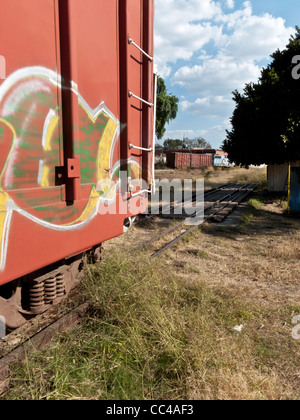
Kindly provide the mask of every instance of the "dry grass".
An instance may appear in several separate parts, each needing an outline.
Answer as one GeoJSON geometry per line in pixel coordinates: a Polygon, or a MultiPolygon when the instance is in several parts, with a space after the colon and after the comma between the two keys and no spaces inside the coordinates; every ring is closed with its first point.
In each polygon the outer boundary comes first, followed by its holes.
{"type": "Polygon", "coordinates": [[[175,170],[168,169],[156,171],[156,177],[158,180],[165,179],[171,180],[176,178],[181,180],[188,179],[196,180],[201,179],[205,179],[205,189],[215,188],[223,184],[234,182],[246,182],[259,183],[265,188],[267,184],[266,172],[265,168],[250,169],[240,168],[208,168],[204,169],[175,170]]]}
{"type": "MultiPolygon", "coordinates": [[[[211,287],[203,282],[201,274],[196,274],[188,257],[180,272],[170,257],[150,262],[147,256],[131,257],[114,252],[102,265],[90,269],[89,278],[86,283],[86,292],[93,303],[93,309],[82,327],[71,334],[63,334],[45,351],[28,355],[25,366],[16,370],[13,385],[5,399],[93,399],[116,400],[189,399],[223,400],[236,399],[297,399],[296,368],[299,359],[298,346],[287,331],[275,329],[271,323],[283,318],[283,312],[271,307],[262,309],[259,304],[222,288],[211,287]],[[234,326],[244,324],[242,334],[233,330],[234,326]]],[[[202,256],[194,256],[193,267],[197,261],[202,256]]]]}
{"type": "MultiPolygon", "coordinates": [[[[164,260],[169,272],[176,272],[183,282],[194,287],[202,283],[225,301],[229,298],[233,305],[237,302],[242,302],[249,309],[239,318],[235,318],[231,324],[244,324],[243,337],[249,353],[245,354],[233,346],[228,337],[220,337],[219,341],[224,353],[224,366],[219,366],[217,370],[208,369],[206,373],[193,371],[189,379],[190,386],[189,397],[194,398],[222,399],[283,398],[299,398],[300,374],[299,367],[300,361],[299,344],[291,338],[292,318],[300,313],[299,263],[300,247],[299,219],[288,218],[285,212],[286,205],[277,197],[259,196],[249,201],[249,208],[238,226],[232,229],[209,225],[196,233],[165,255],[164,260]]],[[[265,170],[238,170],[225,172],[226,178],[219,179],[221,172],[212,179],[213,185],[236,181],[261,182],[265,185],[265,170]]],[[[127,237],[128,244],[132,239],[135,244],[141,235],[141,230],[137,227],[127,237]]],[[[186,179],[187,173],[180,171],[169,175],[186,179]]],[[[155,229],[155,223],[151,223],[151,229],[155,229]]]]}
{"type": "Polygon", "coordinates": [[[299,263],[300,239],[299,226],[300,220],[288,218],[278,200],[261,197],[251,200],[249,209],[240,225],[233,229],[210,225],[197,231],[157,260],[150,260],[147,253],[129,256],[119,252],[119,248],[129,250],[154,235],[158,226],[154,220],[132,229],[124,236],[116,238],[105,245],[106,255],[104,263],[90,270],[84,293],[93,301],[93,310],[83,326],[73,334],[60,336],[56,343],[45,351],[31,356],[21,371],[16,371],[15,382],[5,399],[198,399],[219,400],[300,399],[300,343],[292,338],[292,317],[300,314],[299,263]],[[241,332],[233,331],[236,325],[244,325],[241,332]]]}

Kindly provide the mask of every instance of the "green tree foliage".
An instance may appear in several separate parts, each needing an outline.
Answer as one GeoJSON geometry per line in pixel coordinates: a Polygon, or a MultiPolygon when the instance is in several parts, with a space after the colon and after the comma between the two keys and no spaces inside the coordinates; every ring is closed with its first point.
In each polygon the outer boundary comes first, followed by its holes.
{"type": "Polygon", "coordinates": [[[173,150],[188,149],[199,148],[210,149],[212,148],[211,144],[204,139],[202,138],[191,139],[185,138],[184,140],[176,139],[168,139],[164,141],[164,149],[167,150],[173,150]]]}
{"type": "Polygon", "coordinates": [[[232,130],[227,132],[227,137],[223,144],[223,148],[229,155],[231,161],[244,166],[252,164],[270,164],[281,163],[300,159],[300,79],[295,78],[296,71],[295,64],[295,56],[300,55],[300,28],[296,27],[296,35],[291,37],[289,43],[283,51],[278,50],[272,55],[273,61],[267,68],[263,69],[258,83],[251,83],[246,85],[242,95],[237,91],[233,92],[233,99],[237,105],[231,119],[232,130]]]}
{"type": "Polygon", "coordinates": [[[167,150],[175,150],[182,149],[183,143],[183,141],[178,139],[168,139],[164,141],[164,149],[167,150]]]}
{"type": "Polygon", "coordinates": [[[156,122],[156,135],[159,140],[162,139],[166,131],[166,124],[175,119],[177,115],[178,111],[178,107],[179,99],[173,95],[169,95],[164,81],[161,77],[158,77],[157,94],[157,108],[156,113],[157,111],[156,122]]]}
{"type": "Polygon", "coordinates": [[[204,139],[205,138],[199,137],[201,138],[189,139],[184,139],[184,144],[185,144],[187,148],[197,148],[210,149],[212,148],[211,144],[204,139]]]}

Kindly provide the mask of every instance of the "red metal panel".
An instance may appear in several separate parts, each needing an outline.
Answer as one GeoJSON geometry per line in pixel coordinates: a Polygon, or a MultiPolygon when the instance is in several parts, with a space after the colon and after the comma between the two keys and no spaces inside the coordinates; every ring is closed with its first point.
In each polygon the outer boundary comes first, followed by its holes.
{"type": "Polygon", "coordinates": [[[60,71],[63,83],[63,88],[61,92],[62,100],[63,136],[64,158],[64,171],[62,172],[64,179],[64,183],[66,187],[66,200],[69,204],[80,199],[80,176],[74,177],[69,177],[69,171],[65,168],[68,168],[70,158],[72,161],[81,159],[77,151],[79,147],[79,117],[78,98],[74,91],[73,81],[78,80],[77,67],[78,60],[76,47],[77,43],[77,34],[78,30],[77,25],[77,3],[73,0],[59,0],[59,6],[58,23],[59,29],[60,51],[61,64],[60,71]]]}
{"type": "Polygon", "coordinates": [[[183,169],[191,167],[193,168],[208,167],[212,166],[212,155],[204,155],[191,153],[177,152],[167,152],[167,163],[172,167],[179,169],[183,169]]]}
{"type": "MultiPolygon", "coordinates": [[[[128,49],[127,62],[128,74],[127,72],[128,82],[128,90],[137,96],[141,98],[143,97],[142,81],[143,67],[143,58],[141,52],[131,44],[128,49]]],[[[142,114],[143,106],[140,100],[131,97],[128,102],[128,139],[131,144],[138,147],[142,147],[142,114]]],[[[127,38],[133,39],[136,44],[140,46],[143,46],[142,29],[142,24],[141,20],[142,16],[142,1],[138,0],[126,0],[127,4],[127,38]]],[[[142,179],[142,152],[135,149],[131,149],[129,156],[132,162],[136,161],[138,165],[138,178],[142,179]]]]}
{"type": "MultiPolygon", "coordinates": [[[[154,27],[152,23],[154,20],[154,1],[143,0],[142,4],[143,8],[143,50],[152,57],[154,57],[154,27]]],[[[154,80],[153,76],[153,59],[152,61],[145,55],[143,55],[143,87],[142,85],[143,98],[147,100],[147,102],[154,103],[154,88],[153,84],[154,80]]],[[[148,149],[152,148],[153,132],[153,123],[154,125],[153,116],[154,116],[153,109],[146,104],[143,105],[142,136],[142,147],[148,149]]],[[[151,182],[152,171],[151,168],[153,163],[151,159],[154,159],[154,153],[144,152],[142,158],[142,164],[143,168],[142,177],[148,183],[148,189],[151,182]]]]}
{"type": "MultiPolygon", "coordinates": [[[[1,0],[0,4],[1,16],[0,35],[1,55],[5,57],[6,61],[6,69],[7,76],[17,70],[30,66],[42,66],[55,69],[57,52],[56,39],[55,16],[57,4],[56,0],[1,0]]],[[[0,81],[0,84],[4,82],[0,81]]]]}
{"type": "MultiPolygon", "coordinates": [[[[120,64],[120,123],[122,128],[120,134],[120,147],[121,169],[123,174],[128,172],[128,164],[129,150],[128,145],[130,142],[128,128],[128,116],[129,112],[128,105],[128,91],[129,93],[128,74],[129,69],[128,64],[129,46],[128,39],[129,35],[128,32],[127,9],[127,0],[124,0],[119,3],[119,44],[120,52],[119,50],[120,64]]],[[[128,190],[128,178],[122,176],[121,183],[122,190],[126,194],[128,190]]]]}
{"type": "MultiPolygon", "coordinates": [[[[57,73],[59,48],[57,42],[57,2],[53,0],[1,0],[0,5],[1,24],[0,29],[0,50],[6,61],[6,80],[1,81],[0,92],[0,250],[0,284],[26,273],[32,266],[38,266],[39,260],[34,261],[33,255],[36,250],[31,247],[31,239],[28,230],[28,219],[37,220],[48,218],[50,207],[58,210],[64,206],[64,186],[57,186],[55,180],[55,168],[62,165],[61,118],[61,103],[58,88],[60,81],[57,73]],[[22,244],[22,253],[17,255],[18,244],[22,244]],[[7,258],[11,258],[10,264],[7,258]]],[[[49,254],[45,253],[43,261],[49,260],[49,254]]],[[[40,242],[44,239],[40,237],[40,242]]]]}
{"type": "Polygon", "coordinates": [[[172,167],[170,168],[175,168],[175,153],[173,152],[167,151],[166,154],[167,162],[167,166],[172,167]]]}
{"type": "Polygon", "coordinates": [[[120,169],[126,167],[130,179],[140,179],[142,172],[142,155],[129,152],[129,143],[141,146],[148,143],[152,124],[150,114],[143,120],[141,102],[127,96],[129,89],[139,96],[150,95],[152,79],[147,84],[141,53],[127,44],[129,35],[137,43],[153,50],[153,0],[6,0],[0,0],[0,55],[5,57],[7,78],[0,83],[0,285],[66,257],[83,251],[123,232],[123,222],[129,213],[127,209],[120,214],[119,207],[125,204],[119,190],[120,169]],[[111,214],[100,214],[109,209],[111,214]]]}
{"type": "MultiPolygon", "coordinates": [[[[121,124],[122,128],[121,137],[121,155],[122,161],[127,163],[131,169],[134,168],[133,175],[150,183],[152,159],[148,152],[144,152],[137,149],[135,147],[143,148],[147,149],[152,147],[153,131],[153,108],[151,108],[136,97],[138,97],[150,103],[154,103],[153,70],[153,64],[136,46],[145,51],[148,55],[153,56],[154,52],[153,40],[154,6],[154,0],[122,0],[120,4],[120,54],[121,60],[120,64],[121,72],[120,76],[121,80],[121,124]],[[128,144],[132,144],[134,147],[128,150],[128,144]],[[128,102],[130,92],[137,96],[131,96],[128,102]],[[133,40],[134,43],[129,44],[129,39],[133,40]]],[[[127,171],[127,167],[124,162],[123,169],[127,171]]]]}

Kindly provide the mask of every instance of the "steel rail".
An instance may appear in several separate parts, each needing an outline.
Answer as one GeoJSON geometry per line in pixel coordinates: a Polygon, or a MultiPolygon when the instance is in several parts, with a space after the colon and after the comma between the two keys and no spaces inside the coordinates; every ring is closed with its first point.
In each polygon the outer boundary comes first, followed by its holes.
{"type": "Polygon", "coordinates": [[[257,186],[257,184],[253,184],[253,187],[249,189],[246,191],[241,191],[238,195],[234,197],[234,200],[237,200],[239,197],[239,201],[233,201],[233,199],[230,201],[225,203],[221,208],[217,209],[212,213],[207,216],[200,225],[197,225],[193,226],[184,232],[179,236],[164,246],[153,254],[151,255],[152,259],[157,257],[170,248],[178,242],[182,240],[182,239],[200,226],[205,223],[212,218],[218,213],[222,210],[227,207],[231,204],[236,204],[237,205],[247,197],[257,186]]]}
{"type": "MultiPolygon", "coordinates": [[[[134,249],[131,253],[132,254],[138,252],[165,236],[174,232],[186,224],[186,220],[184,220],[169,228],[160,234],[147,241],[140,246],[134,249]]],[[[241,185],[240,186],[240,187],[234,191],[231,192],[220,198],[219,200],[215,201],[208,205],[204,207],[204,212],[210,210],[218,205],[222,202],[236,194],[243,189],[247,188],[248,186],[253,184],[246,183],[241,185]]],[[[220,189],[222,188],[221,186],[220,189]]],[[[226,206],[228,205],[227,203],[226,206]]]]}
{"type": "MultiPolygon", "coordinates": [[[[188,204],[192,202],[194,202],[197,197],[197,193],[194,193],[190,199],[186,201],[180,203],[178,202],[172,202],[170,203],[170,207],[164,206],[166,207],[161,207],[161,211],[162,213],[167,209],[174,210],[181,207],[186,204],[188,204]]],[[[204,197],[206,197],[211,194],[215,194],[221,191],[226,188],[233,188],[234,185],[238,185],[235,183],[228,183],[230,184],[226,184],[217,188],[212,189],[204,192],[204,197]]],[[[150,217],[154,217],[159,215],[150,215],[150,217]]],[[[244,184],[242,185],[246,185],[248,184],[244,184]]]]}
{"type": "Polygon", "coordinates": [[[24,360],[28,352],[32,351],[32,349],[39,350],[45,348],[56,334],[63,331],[68,331],[75,328],[82,320],[86,315],[91,306],[91,302],[87,302],[82,304],[64,316],[52,322],[41,331],[33,336],[23,343],[18,346],[6,355],[0,359],[0,396],[6,392],[9,386],[11,371],[11,366],[24,360]]]}
{"type": "MultiPolygon", "coordinates": [[[[46,326],[37,334],[33,336],[19,346],[12,350],[6,355],[0,359],[0,396],[8,389],[11,372],[11,365],[19,362],[23,360],[27,352],[33,348],[42,349],[47,345],[54,335],[61,331],[70,330],[80,323],[82,319],[86,314],[91,306],[90,302],[86,302],[64,316],[46,326]]],[[[204,222],[205,223],[222,210],[232,204],[237,205],[257,187],[257,184],[243,184],[243,186],[221,198],[215,202],[205,206],[205,211],[213,209],[215,210],[206,216],[204,222]],[[221,208],[215,208],[218,204],[222,204],[221,208]],[[225,200],[231,197],[231,200],[225,202],[225,200]]],[[[199,225],[195,225],[167,244],[162,248],[150,256],[154,258],[158,256],[181,240],[186,236],[199,227],[199,225]]],[[[176,230],[184,224],[185,220],[172,227],[160,235],[143,244],[143,248],[164,236],[176,230]]],[[[216,189],[219,191],[226,186],[216,189]]]]}

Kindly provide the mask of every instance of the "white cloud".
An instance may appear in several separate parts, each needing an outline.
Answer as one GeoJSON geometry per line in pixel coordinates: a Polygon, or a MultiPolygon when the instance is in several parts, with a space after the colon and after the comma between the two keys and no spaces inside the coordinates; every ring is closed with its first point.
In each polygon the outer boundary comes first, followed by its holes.
{"type": "Polygon", "coordinates": [[[181,22],[176,25],[176,31],[172,31],[172,33],[160,33],[155,35],[156,56],[156,60],[159,66],[159,71],[169,69],[169,64],[174,64],[180,59],[188,61],[192,58],[195,52],[199,50],[213,39],[216,43],[222,36],[222,30],[221,28],[210,23],[196,24],[191,24],[187,22],[181,22]]]}
{"type": "Polygon", "coordinates": [[[168,130],[165,135],[164,137],[166,138],[175,139],[179,139],[188,138],[192,139],[198,137],[203,136],[207,134],[207,130],[197,130],[185,129],[187,130],[181,129],[183,130],[168,130]]]}
{"type": "Polygon", "coordinates": [[[211,119],[218,118],[222,117],[225,118],[232,112],[234,108],[234,104],[232,100],[231,96],[210,96],[212,97],[198,98],[192,102],[187,100],[181,101],[180,106],[183,111],[193,115],[199,115],[203,117],[207,117],[211,119]]]}
{"type": "Polygon", "coordinates": [[[227,3],[227,7],[230,9],[233,9],[235,7],[234,0],[227,0],[226,3],[227,3]]]}
{"type": "Polygon", "coordinates": [[[202,137],[210,143],[211,143],[212,147],[219,147],[221,143],[222,143],[226,136],[226,129],[230,129],[230,123],[227,119],[218,124],[213,126],[207,129],[197,129],[193,130],[188,128],[179,130],[168,130],[166,133],[164,138],[179,139],[188,138],[192,139],[202,137]]]}
{"type": "Polygon", "coordinates": [[[179,84],[187,89],[191,93],[199,95],[214,96],[221,96],[230,95],[233,90],[242,88],[246,82],[249,82],[255,80],[259,77],[260,71],[259,67],[250,61],[245,61],[237,62],[231,57],[221,54],[220,53],[217,57],[204,61],[202,65],[196,65],[192,67],[186,66],[179,69],[175,74],[173,78],[173,82],[179,84]]]}
{"type": "Polygon", "coordinates": [[[163,77],[167,77],[171,72],[170,64],[175,63],[180,59],[189,60],[193,57],[194,53],[212,40],[217,43],[222,34],[222,29],[219,24],[215,25],[208,21],[221,14],[221,8],[218,2],[210,0],[156,0],[155,40],[156,60],[159,67],[159,72],[163,77]]]}
{"type": "Polygon", "coordinates": [[[155,0],[156,6],[155,47],[155,53],[160,75],[176,86],[180,86],[181,90],[179,96],[181,96],[179,118],[184,120],[184,116],[189,116],[189,123],[183,125],[183,130],[167,131],[166,137],[175,138],[182,138],[183,134],[191,138],[201,135],[214,143],[213,137],[219,141],[224,139],[225,129],[230,127],[229,119],[234,108],[234,103],[232,99],[232,91],[236,89],[241,91],[246,83],[258,81],[262,63],[270,62],[270,55],[277,49],[283,49],[288,42],[290,35],[294,32],[294,28],[287,27],[283,18],[273,16],[267,13],[256,15],[252,12],[252,1],[245,1],[239,8],[234,0],[155,0]],[[225,122],[214,126],[209,131],[205,130],[191,129],[191,122],[197,126],[199,121],[205,121],[218,118],[225,122]]]}
{"type": "Polygon", "coordinates": [[[226,42],[221,51],[225,54],[238,59],[258,61],[268,58],[276,49],[283,49],[286,45],[290,36],[295,30],[290,27],[286,27],[284,19],[280,18],[276,18],[267,13],[260,16],[253,15],[251,3],[248,1],[244,3],[244,9],[238,10],[232,13],[219,15],[217,19],[221,24],[225,24],[226,28],[232,33],[226,35],[226,42]]]}
{"type": "Polygon", "coordinates": [[[217,115],[223,116],[226,111],[233,108],[228,105],[231,98],[231,92],[236,89],[241,90],[247,82],[256,81],[260,74],[260,61],[268,58],[277,48],[284,48],[288,41],[290,35],[295,30],[285,26],[285,21],[281,18],[276,18],[266,13],[260,16],[254,15],[250,1],[245,1],[240,9],[234,10],[235,4],[234,0],[215,1],[211,0],[156,0],[156,57],[159,67],[159,72],[162,77],[171,77],[172,83],[177,84],[184,88],[186,93],[194,97],[181,102],[181,109],[186,112],[194,114],[203,113],[208,116],[217,115]],[[176,63],[180,60],[186,60],[186,65],[176,69],[176,63]],[[215,47],[208,49],[208,44],[215,47]],[[221,104],[225,107],[223,113],[221,104]],[[224,98],[220,102],[217,98],[224,98]]]}

